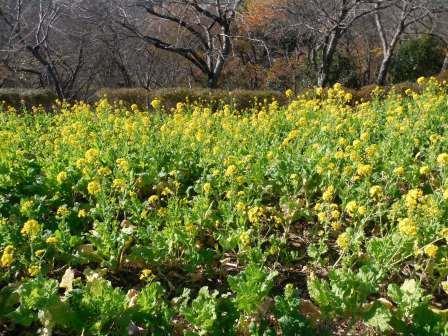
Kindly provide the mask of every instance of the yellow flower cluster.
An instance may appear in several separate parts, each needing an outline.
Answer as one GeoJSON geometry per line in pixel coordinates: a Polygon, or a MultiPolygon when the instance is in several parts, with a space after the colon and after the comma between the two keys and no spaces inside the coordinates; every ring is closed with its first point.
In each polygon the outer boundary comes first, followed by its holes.
{"type": "Polygon", "coordinates": [[[209,194],[211,192],[212,186],[211,188],[211,183],[208,182],[203,185],[202,189],[204,193],[209,194]]]}
{"type": "Polygon", "coordinates": [[[101,192],[102,188],[101,189],[101,184],[97,181],[96,180],[88,183],[87,187],[88,193],[92,195],[96,195],[101,192]]]}
{"type": "Polygon", "coordinates": [[[383,190],[381,186],[375,185],[377,186],[372,186],[369,190],[369,194],[371,198],[377,199],[381,198],[383,194],[383,190]]]}
{"type": "Polygon", "coordinates": [[[398,226],[399,232],[405,236],[410,237],[415,237],[417,234],[417,225],[414,220],[413,220],[409,218],[404,218],[399,220],[399,224],[398,226]]]}
{"type": "Polygon", "coordinates": [[[99,150],[94,148],[87,150],[84,157],[86,161],[86,162],[91,163],[95,162],[99,156],[99,150]]]}
{"type": "Polygon", "coordinates": [[[151,195],[148,199],[148,203],[149,205],[153,205],[159,200],[159,196],[155,195],[151,195]]]}
{"type": "Polygon", "coordinates": [[[357,213],[358,209],[358,205],[356,201],[351,201],[349,202],[348,202],[345,208],[348,214],[353,217],[357,213]]]}
{"type": "Polygon", "coordinates": [[[21,234],[28,237],[33,240],[34,239],[36,238],[39,233],[41,229],[41,225],[39,224],[37,220],[31,219],[27,221],[26,221],[23,226],[21,230],[21,234]]]}
{"type": "Polygon", "coordinates": [[[40,272],[41,269],[40,266],[35,265],[28,267],[28,274],[32,277],[33,277],[37,276],[40,272]]]}
{"type": "Polygon", "coordinates": [[[56,180],[58,184],[62,184],[67,180],[68,176],[67,172],[63,171],[61,172],[57,175],[56,180]]]}
{"type": "Polygon", "coordinates": [[[11,245],[7,245],[9,246],[6,246],[3,252],[2,256],[0,260],[0,267],[5,267],[3,268],[9,267],[11,266],[14,260],[14,247],[11,245]]]}
{"type": "Polygon", "coordinates": [[[127,172],[129,169],[129,163],[126,159],[122,158],[116,160],[116,163],[120,170],[124,171],[122,172],[127,172]]]}
{"type": "Polygon", "coordinates": [[[323,193],[322,198],[324,201],[328,202],[332,201],[335,193],[335,188],[333,186],[329,186],[323,193]]]}
{"type": "Polygon", "coordinates": [[[424,250],[424,252],[428,257],[433,258],[437,255],[438,247],[435,245],[433,244],[429,244],[425,246],[423,250],[424,250]]]}
{"type": "Polygon", "coordinates": [[[359,164],[357,168],[357,175],[361,177],[365,177],[369,176],[372,172],[372,166],[368,164],[359,164]]]}
{"type": "Polygon", "coordinates": [[[413,209],[414,211],[418,204],[421,200],[423,196],[423,192],[422,190],[417,188],[418,189],[413,189],[409,190],[407,194],[405,196],[405,204],[407,208],[408,209],[412,211],[413,209]]]}
{"type": "Polygon", "coordinates": [[[440,165],[438,166],[444,167],[448,166],[448,153],[441,153],[443,154],[439,154],[437,158],[437,163],[440,165]]]}
{"type": "Polygon", "coordinates": [[[139,279],[142,280],[147,281],[149,282],[153,280],[155,276],[154,276],[153,272],[149,269],[143,269],[140,274],[140,275],[139,279]]]}
{"type": "Polygon", "coordinates": [[[229,165],[226,170],[225,172],[225,176],[227,177],[231,177],[235,175],[237,171],[237,167],[234,165],[229,165]]]}
{"type": "Polygon", "coordinates": [[[124,190],[126,186],[126,181],[120,178],[117,178],[112,181],[112,188],[116,190],[124,190]]]}
{"type": "Polygon", "coordinates": [[[151,101],[151,105],[155,110],[159,110],[161,106],[161,101],[159,99],[155,99],[151,101]]]}
{"type": "Polygon", "coordinates": [[[56,214],[57,217],[63,218],[68,216],[70,212],[66,205],[65,205],[58,207],[56,214]]]}
{"type": "Polygon", "coordinates": [[[59,240],[56,236],[51,236],[47,238],[46,241],[47,244],[56,244],[60,241],[59,240]]]}
{"type": "Polygon", "coordinates": [[[350,245],[350,236],[348,233],[344,232],[339,235],[336,241],[336,244],[340,249],[344,251],[348,249],[350,245]]]}
{"type": "Polygon", "coordinates": [[[248,218],[251,223],[258,223],[264,214],[264,210],[263,208],[259,206],[257,206],[250,208],[248,211],[248,218]]]}

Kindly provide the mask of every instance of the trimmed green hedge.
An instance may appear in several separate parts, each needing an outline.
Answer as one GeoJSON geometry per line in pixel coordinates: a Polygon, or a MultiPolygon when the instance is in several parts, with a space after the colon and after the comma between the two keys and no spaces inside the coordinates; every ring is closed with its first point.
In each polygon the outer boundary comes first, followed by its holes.
{"type": "Polygon", "coordinates": [[[163,106],[168,110],[175,107],[179,102],[184,103],[184,102],[199,103],[209,106],[213,109],[217,109],[222,105],[227,104],[232,106],[239,110],[246,110],[258,103],[270,103],[275,100],[281,105],[287,104],[287,99],[283,93],[275,91],[267,91],[237,90],[233,91],[200,89],[176,88],[167,88],[158,90],[150,91],[140,88],[127,88],[113,89],[105,88],[97,92],[97,98],[101,98],[105,96],[111,101],[122,101],[126,104],[136,104],[141,107],[150,108],[151,101],[156,98],[160,100],[163,106]]]}
{"type": "Polygon", "coordinates": [[[34,89],[12,88],[0,88],[0,103],[1,103],[7,106],[12,106],[16,108],[20,108],[25,107],[29,109],[34,106],[42,105],[46,109],[51,109],[52,106],[57,97],[53,92],[47,89],[34,89]]]}

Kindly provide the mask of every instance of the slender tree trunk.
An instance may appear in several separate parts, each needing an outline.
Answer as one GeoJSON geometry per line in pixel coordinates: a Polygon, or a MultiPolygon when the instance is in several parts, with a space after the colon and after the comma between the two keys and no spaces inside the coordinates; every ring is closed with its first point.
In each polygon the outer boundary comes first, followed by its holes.
{"type": "Polygon", "coordinates": [[[324,66],[321,66],[318,73],[317,84],[319,87],[323,87],[326,85],[328,76],[328,72],[325,68],[324,66]]]}
{"type": "Polygon", "coordinates": [[[328,78],[331,67],[336,49],[338,43],[341,35],[339,29],[334,29],[336,30],[332,31],[324,48],[323,52],[322,61],[318,71],[318,87],[325,87],[328,83],[328,78]]]}
{"type": "Polygon", "coordinates": [[[388,72],[391,62],[392,58],[392,54],[390,52],[386,52],[383,57],[377,78],[376,83],[377,84],[381,86],[383,86],[385,83],[388,72]]]}
{"type": "Polygon", "coordinates": [[[208,88],[211,89],[216,89],[217,87],[219,74],[210,73],[208,76],[207,85],[208,88]]]}
{"type": "Polygon", "coordinates": [[[443,65],[441,70],[441,74],[442,73],[448,70],[448,52],[447,50],[443,65]]]}
{"type": "Polygon", "coordinates": [[[56,69],[41,55],[39,51],[39,47],[32,47],[28,46],[27,48],[32,54],[40,63],[42,65],[45,67],[48,75],[48,77],[51,83],[54,87],[58,98],[63,99],[65,98],[63,89],[62,88],[59,80],[56,73],[56,69]]]}

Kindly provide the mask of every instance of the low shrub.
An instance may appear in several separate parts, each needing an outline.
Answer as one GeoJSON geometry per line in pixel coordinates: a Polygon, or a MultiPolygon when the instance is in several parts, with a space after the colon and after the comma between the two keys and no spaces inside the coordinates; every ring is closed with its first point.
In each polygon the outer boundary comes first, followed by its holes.
{"type": "MultiPolygon", "coordinates": [[[[375,91],[377,91],[378,85],[372,84],[360,88],[359,90],[345,88],[345,91],[350,92],[353,97],[351,101],[353,103],[360,103],[370,101],[375,97],[375,91]]],[[[381,87],[383,91],[383,96],[390,92],[394,92],[401,95],[405,95],[407,90],[411,90],[412,92],[421,93],[422,88],[418,84],[414,82],[403,82],[398,84],[381,87]]]]}
{"type": "Polygon", "coordinates": [[[146,107],[150,106],[151,100],[150,95],[150,91],[143,88],[120,88],[116,89],[110,88],[102,88],[96,92],[96,98],[101,99],[99,98],[107,97],[111,101],[123,101],[126,105],[137,104],[138,106],[148,108],[146,107]]]}
{"type": "Polygon", "coordinates": [[[275,91],[267,91],[237,90],[233,91],[221,90],[178,88],[167,88],[151,91],[141,88],[127,88],[113,89],[105,88],[97,92],[97,98],[107,97],[111,101],[121,101],[127,105],[136,104],[141,107],[150,109],[152,100],[159,99],[164,107],[168,110],[175,107],[179,103],[189,102],[192,103],[199,103],[202,105],[206,105],[215,110],[226,104],[230,105],[239,110],[243,110],[248,109],[259,103],[269,103],[275,100],[281,105],[287,104],[287,99],[283,93],[275,91]]]}
{"type": "Polygon", "coordinates": [[[23,107],[29,109],[30,109],[34,106],[36,107],[41,105],[47,110],[51,109],[52,106],[57,97],[53,92],[47,89],[35,89],[13,88],[0,88],[0,103],[1,103],[7,106],[12,106],[19,109],[23,107]]]}

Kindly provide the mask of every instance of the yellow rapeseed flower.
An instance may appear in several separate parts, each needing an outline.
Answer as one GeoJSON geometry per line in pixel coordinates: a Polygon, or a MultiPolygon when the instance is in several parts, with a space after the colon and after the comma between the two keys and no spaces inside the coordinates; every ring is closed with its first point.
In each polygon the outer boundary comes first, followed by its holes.
{"type": "Polygon", "coordinates": [[[90,148],[92,149],[87,150],[84,157],[87,162],[92,163],[96,161],[99,156],[99,150],[95,148],[90,148]]]}
{"type": "Polygon", "coordinates": [[[116,163],[120,170],[127,172],[129,169],[129,163],[126,159],[122,158],[120,158],[116,160],[116,163]]]}
{"type": "Polygon", "coordinates": [[[28,237],[33,240],[38,234],[41,228],[41,226],[38,222],[37,220],[31,219],[27,221],[26,221],[23,226],[21,230],[21,234],[28,237]]]}
{"type": "Polygon", "coordinates": [[[395,175],[400,177],[404,175],[405,173],[405,169],[401,166],[398,167],[394,169],[394,173],[395,175]]]}
{"type": "Polygon", "coordinates": [[[368,209],[364,206],[359,206],[358,209],[358,214],[362,216],[366,214],[367,210],[368,209]]]}
{"type": "Polygon", "coordinates": [[[347,250],[350,244],[350,237],[348,233],[344,232],[339,235],[336,241],[337,246],[343,251],[347,250]]]}
{"type": "Polygon", "coordinates": [[[70,212],[66,205],[65,205],[58,207],[58,208],[56,212],[56,216],[59,217],[63,218],[68,216],[70,212]]]}
{"type": "Polygon", "coordinates": [[[437,255],[438,248],[439,247],[433,244],[428,244],[423,248],[424,252],[428,257],[433,258],[437,255]]]}
{"type": "Polygon", "coordinates": [[[342,227],[342,223],[339,221],[334,221],[336,222],[332,222],[331,225],[332,229],[336,231],[340,230],[342,227]]]}
{"type": "Polygon", "coordinates": [[[101,192],[101,186],[99,182],[95,180],[90,182],[89,182],[87,186],[87,191],[88,189],[89,194],[94,195],[99,194],[97,193],[101,192]]]}
{"type": "Polygon", "coordinates": [[[291,98],[294,96],[294,91],[291,89],[287,89],[285,92],[285,96],[290,99],[291,98]]]}
{"type": "Polygon", "coordinates": [[[249,232],[245,231],[246,232],[241,233],[239,238],[240,242],[240,244],[244,247],[248,246],[249,245],[251,241],[249,232]]]}
{"type": "Polygon", "coordinates": [[[364,177],[369,176],[372,172],[372,166],[368,164],[359,164],[357,168],[357,175],[364,177]]]}
{"type": "Polygon", "coordinates": [[[442,153],[438,155],[437,159],[437,163],[442,167],[448,166],[448,153],[442,153]]]}
{"type": "Polygon", "coordinates": [[[98,175],[105,177],[111,175],[112,173],[111,169],[107,167],[100,167],[97,171],[98,175]]]}
{"type": "Polygon", "coordinates": [[[358,205],[356,201],[351,201],[347,203],[345,208],[348,214],[353,217],[356,213],[358,209],[358,205]]]}
{"type": "Polygon", "coordinates": [[[369,190],[369,194],[372,198],[377,199],[381,198],[381,197],[383,194],[383,190],[381,186],[375,185],[376,186],[372,186],[369,190]]]}
{"type": "Polygon", "coordinates": [[[40,266],[34,265],[32,266],[30,266],[27,271],[28,271],[28,272],[31,277],[35,277],[36,276],[40,273],[40,268],[41,270],[40,266]]]}
{"type": "Polygon", "coordinates": [[[151,195],[148,199],[148,204],[152,205],[154,204],[159,200],[159,196],[155,195],[151,195]]]}
{"type": "Polygon", "coordinates": [[[244,203],[240,201],[236,204],[235,209],[236,207],[236,209],[239,213],[243,213],[245,211],[246,207],[244,203]]]}
{"type": "Polygon", "coordinates": [[[155,99],[151,101],[151,106],[156,110],[158,110],[161,106],[161,101],[159,99],[155,99]]]}
{"type": "Polygon", "coordinates": [[[7,245],[9,246],[6,246],[3,252],[2,256],[0,260],[0,267],[10,267],[12,264],[14,260],[14,247],[11,245],[7,245]]]}
{"type": "Polygon", "coordinates": [[[78,218],[85,218],[87,215],[87,211],[84,209],[80,209],[78,212],[78,218]]]}
{"type": "Polygon", "coordinates": [[[237,167],[234,165],[229,165],[226,170],[225,172],[225,176],[228,177],[230,177],[235,175],[237,171],[237,167]]]}
{"type": "Polygon", "coordinates": [[[151,270],[149,269],[143,269],[140,274],[140,275],[139,279],[142,280],[149,281],[153,280],[154,276],[151,270]]]}
{"type": "Polygon", "coordinates": [[[46,241],[47,244],[56,244],[60,241],[59,240],[56,236],[51,236],[47,238],[46,241]]]}
{"type": "Polygon", "coordinates": [[[208,182],[204,184],[202,188],[203,192],[207,194],[209,194],[211,190],[211,188],[212,188],[210,183],[208,182]]]}
{"type": "Polygon", "coordinates": [[[41,257],[45,254],[46,250],[44,249],[40,249],[35,252],[35,256],[40,258],[41,257]]]}
{"type": "Polygon", "coordinates": [[[62,171],[56,176],[56,180],[58,184],[62,184],[67,180],[68,176],[67,172],[63,171],[62,171]]]}
{"type": "Polygon", "coordinates": [[[399,220],[399,224],[398,226],[399,232],[405,236],[409,237],[413,237],[417,235],[417,226],[415,222],[412,219],[408,218],[404,218],[399,220]]]}
{"type": "Polygon", "coordinates": [[[424,77],[419,77],[416,82],[417,82],[417,84],[422,86],[423,85],[425,84],[426,80],[426,78],[424,77]]]}
{"type": "Polygon", "coordinates": [[[448,228],[445,228],[441,230],[439,234],[440,234],[441,237],[446,239],[448,243],[448,228]]]}
{"type": "Polygon", "coordinates": [[[126,185],[126,181],[120,178],[117,178],[112,181],[112,188],[118,190],[122,190],[124,189],[126,185]]]}
{"type": "Polygon", "coordinates": [[[258,223],[262,216],[263,216],[264,212],[263,208],[258,206],[254,206],[256,207],[253,207],[248,210],[248,218],[251,223],[258,223]]]}
{"type": "Polygon", "coordinates": [[[34,205],[34,201],[30,199],[29,199],[21,202],[20,207],[20,213],[24,215],[25,215],[29,214],[32,209],[34,205]]]}
{"type": "Polygon", "coordinates": [[[324,191],[322,195],[322,199],[327,202],[333,201],[331,200],[333,199],[335,192],[335,188],[332,186],[328,186],[330,187],[327,187],[325,191],[324,191]]]}
{"type": "Polygon", "coordinates": [[[419,202],[422,198],[423,196],[423,192],[421,189],[415,188],[417,189],[412,189],[408,191],[408,192],[405,196],[405,203],[406,207],[410,210],[414,210],[417,206],[419,202]]]}
{"type": "Polygon", "coordinates": [[[420,175],[424,176],[428,175],[431,171],[430,167],[426,165],[421,167],[420,167],[419,171],[420,175]]]}

